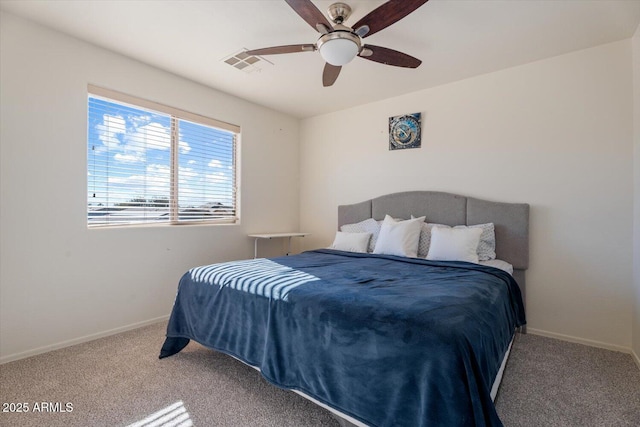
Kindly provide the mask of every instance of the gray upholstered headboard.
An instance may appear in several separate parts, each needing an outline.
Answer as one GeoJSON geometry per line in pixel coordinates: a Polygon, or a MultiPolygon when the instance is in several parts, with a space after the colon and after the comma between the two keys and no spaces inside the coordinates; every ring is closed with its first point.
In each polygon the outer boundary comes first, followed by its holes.
{"type": "Polygon", "coordinates": [[[342,205],[338,207],[338,228],[345,224],[355,223],[370,218],[382,220],[387,213],[396,218],[408,218],[412,215],[417,217],[425,215],[427,222],[449,225],[471,225],[492,222],[495,226],[497,258],[508,262],[514,266],[514,277],[520,286],[524,300],[525,296],[525,271],[528,267],[529,259],[529,205],[522,203],[505,203],[488,201],[444,192],[430,191],[409,191],[389,194],[351,205],[342,205]]]}

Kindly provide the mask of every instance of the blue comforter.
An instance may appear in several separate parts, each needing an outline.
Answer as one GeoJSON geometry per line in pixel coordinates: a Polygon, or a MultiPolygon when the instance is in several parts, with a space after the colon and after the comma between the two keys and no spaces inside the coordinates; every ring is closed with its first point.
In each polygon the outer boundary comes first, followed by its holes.
{"type": "Polygon", "coordinates": [[[490,393],[491,387],[516,328],[526,323],[519,287],[509,274],[494,268],[462,262],[437,262],[420,259],[325,250],[316,250],[297,255],[266,260],[249,260],[195,268],[186,273],[181,280],[160,358],[180,352],[192,339],[206,346],[232,355],[260,369],[264,377],[277,386],[298,390],[371,426],[501,426],[490,393]]]}

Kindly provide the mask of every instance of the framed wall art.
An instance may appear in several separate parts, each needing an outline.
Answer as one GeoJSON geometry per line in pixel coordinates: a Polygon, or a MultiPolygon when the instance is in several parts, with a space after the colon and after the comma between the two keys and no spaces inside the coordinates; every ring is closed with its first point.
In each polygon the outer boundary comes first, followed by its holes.
{"type": "Polygon", "coordinates": [[[389,118],[389,149],[392,150],[412,148],[421,148],[421,113],[414,113],[405,115],[395,116],[389,118]]]}

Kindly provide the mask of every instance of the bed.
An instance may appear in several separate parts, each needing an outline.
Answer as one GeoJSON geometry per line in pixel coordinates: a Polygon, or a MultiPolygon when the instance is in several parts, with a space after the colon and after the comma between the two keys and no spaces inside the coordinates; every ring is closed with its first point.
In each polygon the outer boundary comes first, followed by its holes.
{"type": "MultiPolygon", "coordinates": [[[[516,330],[525,326],[524,306],[525,272],[528,266],[528,204],[500,203],[442,192],[416,191],[388,194],[360,203],[338,206],[338,228],[343,230],[366,221],[407,223],[438,224],[438,236],[449,226],[468,230],[480,224],[492,224],[495,241],[495,257],[512,266],[513,274],[493,266],[461,261],[436,260],[386,253],[354,252],[335,249],[321,249],[279,258],[247,260],[191,268],[181,279],[160,358],[180,352],[192,339],[209,348],[228,354],[259,370],[268,381],[282,388],[291,389],[339,415],[342,425],[393,426],[501,426],[493,402],[516,330]]],[[[435,248],[435,230],[430,244],[435,248]]]]}

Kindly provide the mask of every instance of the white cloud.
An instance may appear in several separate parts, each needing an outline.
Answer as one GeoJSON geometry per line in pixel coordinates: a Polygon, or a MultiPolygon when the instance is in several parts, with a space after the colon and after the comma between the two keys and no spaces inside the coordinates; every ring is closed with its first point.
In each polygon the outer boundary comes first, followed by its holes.
{"type": "Polygon", "coordinates": [[[206,177],[206,181],[211,184],[220,184],[227,183],[229,180],[225,173],[219,172],[220,173],[207,174],[206,177]]]}
{"type": "Polygon", "coordinates": [[[170,168],[168,165],[156,164],[152,164],[147,166],[146,170],[148,175],[160,177],[168,179],[169,177],[170,172],[170,168]]]}
{"type": "Polygon", "coordinates": [[[209,162],[208,166],[214,168],[223,168],[222,164],[219,160],[215,159],[213,159],[209,162]]]}
{"type": "Polygon", "coordinates": [[[121,188],[125,186],[130,198],[143,196],[150,197],[159,197],[164,195],[168,195],[170,184],[170,171],[169,167],[164,165],[153,164],[146,167],[146,175],[132,175],[124,177],[112,176],[108,178],[109,184],[121,188]]]}
{"type": "Polygon", "coordinates": [[[139,153],[125,154],[123,154],[117,153],[114,157],[115,160],[124,163],[135,163],[144,161],[145,159],[144,155],[139,153]]]}
{"type": "Polygon", "coordinates": [[[191,151],[191,147],[190,146],[187,142],[180,140],[179,143],[180,154],[185,154],[191,151]]]}
{"type": "Polygon", "coordinates": [[[151,122],[151,123],[138,127],[133,133],[125,135],[127,149],[139,152],[143,152],[148,149],[165,150],[169,150],[171,145],[170,129],[157,122],[151,122]]]}
{"type": "MultiPolygon", "coordinates": [[[[135,163],[145,161],[147,150],[157,150],[166,151],[171,148],[171,129],[158,122],[149,122],[150,116],[144,116],[128,117],[129,123],[135,128],[127,130],[125,118],[121,116],[113,116],[104,114],[102,123],[96,126],[99,138],[107,149],[118,151],[114,156],[115,160],[122,163],[135,163]]],[[[180,153],[185,154],[191,152],[191,146],[185,141],[180,140],[178,144],[180,153]]]]}
{"type": "Polygon", "coordinates": [[[108,177],[109,184],[133,185],[144,184],[144,175],[131,175],[133,176],[124,177],[112,176],[108,177]]]}
{"type": "Polygon", "coordinates": [[[179,167],[179,176],[186,179],[189,178],[194,178],[198,177],[199,174],[191,168],[181,167],[179,167]]]}
{"type": "Polygon", "coordinates": [[[126,133],[126,127],[124,118],[120,116],[113,116],[105,114],[103,117],[103,122],[95,126],[98,132],[98,136],[104,146],[111,148],[115,148],[119,146],[121,142],[117,135],[126,133]]]}

